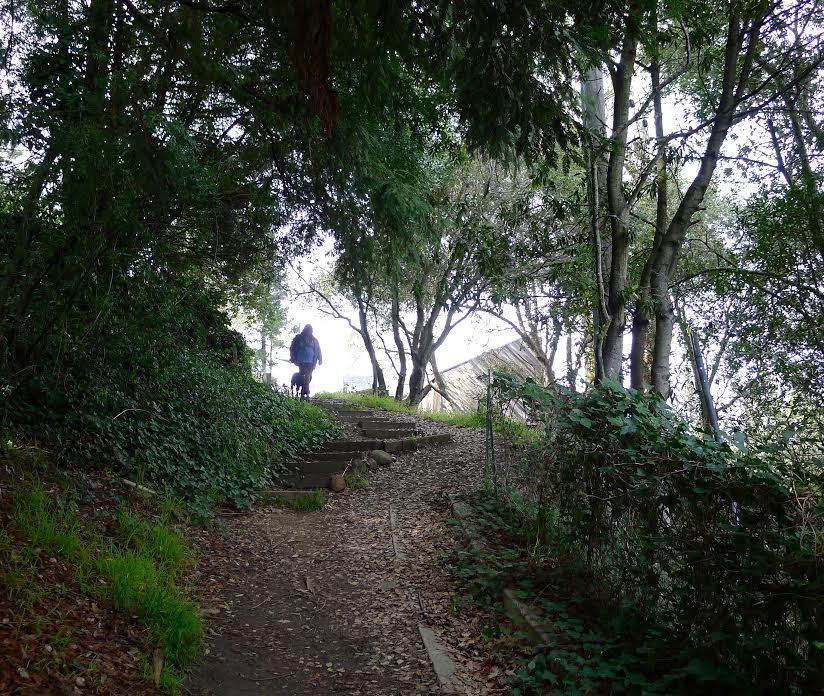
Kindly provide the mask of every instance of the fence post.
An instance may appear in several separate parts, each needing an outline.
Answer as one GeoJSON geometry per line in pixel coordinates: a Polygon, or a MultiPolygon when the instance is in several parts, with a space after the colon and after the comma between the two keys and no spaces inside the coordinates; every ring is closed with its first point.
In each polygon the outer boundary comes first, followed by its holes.
{"type": "Polygon", "coordinates": [[[485,440],[485,468],[487,472],[491,471],[493,486],[493,490],[496,497],[498,493],[497,471],[496,467],[494,447],[494,435],[492,417],[492,369],[489,367],[487,375],[486,425],[485,440]]]}

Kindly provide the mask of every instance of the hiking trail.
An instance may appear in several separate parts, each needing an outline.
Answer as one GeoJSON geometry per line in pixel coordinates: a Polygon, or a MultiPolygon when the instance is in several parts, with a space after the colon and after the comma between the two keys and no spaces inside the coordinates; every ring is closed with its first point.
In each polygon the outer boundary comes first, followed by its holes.
{"type": "Polygon", "coordinates": [[[475,490],[482,481],[484,452],[483,433],[411,418],[404,414],[357,411],[339,402],[323,400],[318,404],[339,414],[344,439],[329,444],[319,453],[308,453],[295,479],[301,486],[324,486],[330,474],[377,445],[393,451],[397,461],[369,472],[368,487],[330,495],[323,510],[300,513],[261,505],[247,514],[228,515],[223,532],[198,531],[195,536],[200,558],[195,580],[203,597],[208,653],[186,685],[193,696],[217,696],[265,694],[382,696],[414,694],[492,694],[480,673],[474,630],[451,609],[456,584],[446,561],[455,544],[447,495],[475,490]]]}

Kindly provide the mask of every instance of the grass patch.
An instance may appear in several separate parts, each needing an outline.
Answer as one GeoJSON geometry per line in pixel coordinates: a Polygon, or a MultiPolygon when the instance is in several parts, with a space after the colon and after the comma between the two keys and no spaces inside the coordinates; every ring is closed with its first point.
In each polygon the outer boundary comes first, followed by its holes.
{"type": "Polygon", "coordinates": [[[184,672],[201,653],[204,645],[199,613],[185,581],[185,571],[193,561],[192,553],[179,533],[161,524],[153,524],[122,508],[117,515],[117,531],[113,537],[104,537],[96,525],[81,521],[71,501],[48,494],[37,480],[17,489],[14,498],[12,521],[15,529],[31,541],[31,546],[15,554],[9,533],[0,529],[0,576],[20,607],[31,607],[43,600],[45,595],[36,579],[41,556],[57,556],[70,564],[73,577],[83,592],[110,603],[118,609],[135,616],[150,629],[153,643],[147,649],[162,648],[165,660],[161,682],[169,692],[181,690],[184,672]]]}
{"type": "Polygon", "coordinates": [[[320,489],[315,490],[294,492],[280,492],[267,495],[267,502],[274,506],[301,512],[308,512],[322,509],[326,503],[328,495],[327,491],[320,489]]]}
{"type": "Polygon", "coordinates": [[[162,567],[148,554],[148,549],[135,550],[111,548],[108,553],[103,553],[97,560],[97,567],[101,576],[107,580],[107,593],[116,607],[136,616],[150,627],[153,637],[162,648],[166,663],[165,669],[171,668],[170,682],[174,681],[174,674],[191,664],[201,652],[203,647],[203,638],[199,615],[194,605],[176,585],[177,578],[162,567]]]}
{"type": "Polygon", "coordinates": [[[68,558],[86,559],[89,553],[83,542],[80,522],[64,500],[51,501],[39,483],[33,483],[28,490],[16,496],[12,521],[18,529],[30,539],[35,549],[40,549],[50,555],[58,555],[68,558]]]}
{"type": "Polygon", "coordinates": [[[425,412],[419,412],[404,402],[400,402],[389,396],[382,396],[369,393],[333,392],[324,392],[316,395],[316,398],[328,398],[345,401],[351,403],[355,406],[366,408],[383,409],[381,410],[417,415],[421,415],[425,412]]]}
{"type": "Polygon", "coordinates": [[[366,475],[361,473],[347,473],[344,478],[347,488],[353,490],[359,490],[368,487],[368,479],[366,475]]]}
{"type": "Polygon", "coordinates": [[[452,412],[446,411],[438,412],[421,410],[411,407],[406,402],[400,402],[389,396],[382,396],[369,393],[353,393],[335,392],[318,394],[318,398],[329,398],[346,401],[356,406],[412,415],[423,419],[461,427],[483,427],[485,423],[485,414],[477,412],[452,412]]]}

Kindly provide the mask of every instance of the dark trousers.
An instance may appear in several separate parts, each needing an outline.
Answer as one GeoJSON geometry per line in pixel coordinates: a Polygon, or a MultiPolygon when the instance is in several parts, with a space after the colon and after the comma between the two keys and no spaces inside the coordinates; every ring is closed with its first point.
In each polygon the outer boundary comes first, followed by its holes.
{"type": "Polygon", "coordinates": [[[299,363],[299,372],[302,377],[301,396],[309,396],[309,385],[311,381],[313,371],[315,367],[315,363],[299,363]]]}

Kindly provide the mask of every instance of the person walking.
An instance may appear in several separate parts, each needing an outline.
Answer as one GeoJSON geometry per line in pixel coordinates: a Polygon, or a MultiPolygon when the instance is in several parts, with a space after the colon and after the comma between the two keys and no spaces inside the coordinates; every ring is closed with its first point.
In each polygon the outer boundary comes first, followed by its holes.
{"type": "Polygon", "coordinates": [[[308,324],[293,338],[290,348],[290,361],[298,366],[302,381],[300,393],[301,399],[309,399],[309,387],[315,367],[322,364],[322,354],[318,340],[313,334],[312,326],[308,324]]]}

